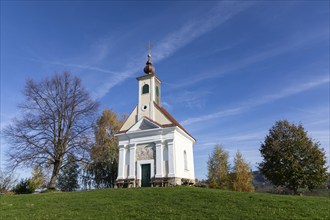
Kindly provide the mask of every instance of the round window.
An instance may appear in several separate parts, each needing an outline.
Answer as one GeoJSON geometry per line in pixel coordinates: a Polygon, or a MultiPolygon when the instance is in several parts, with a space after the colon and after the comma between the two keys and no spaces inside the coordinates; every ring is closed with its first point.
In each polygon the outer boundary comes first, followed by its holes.
{"type": "Polygon", "coordinates": [[[142,108],[142,112],[143,111],[147,110],[148,106],[146,105],[144,105],[140,108],[142,108]]]}

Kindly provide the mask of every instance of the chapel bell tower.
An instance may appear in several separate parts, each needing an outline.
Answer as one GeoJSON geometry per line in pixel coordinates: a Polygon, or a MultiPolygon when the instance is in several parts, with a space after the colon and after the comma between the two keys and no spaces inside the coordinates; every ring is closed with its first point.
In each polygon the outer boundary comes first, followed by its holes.
{"type": "Polygon", "coordinates": [[[138,95],[138,119],[136,120],[140,120],[143,117],[147,117],[151,119],[151,120],[155,120],[155,103],[159,106],[161,106],[161,82],[157,76],[155,74],[155,67],[152,65],[150,52],[148,55],[148,60],[144,69],[144,71],[146,75],[139,77],[137,79],[139,83],[138,90],[139,88],[138,95]]]}

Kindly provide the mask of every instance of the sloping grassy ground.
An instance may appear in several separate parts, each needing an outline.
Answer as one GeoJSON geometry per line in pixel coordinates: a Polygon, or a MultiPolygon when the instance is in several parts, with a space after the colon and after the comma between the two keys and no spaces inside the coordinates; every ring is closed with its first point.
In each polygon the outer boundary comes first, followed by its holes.
{"type": "Polygon", "coordinates": [[[111,189],[64,193],[60,192],[28,195],[22,195],[0,196],[0,219],[111,219],[330,219],[330,198],[273,195],[257,193],[241,193],[229,191],[191,187],[172,187],[170,188],[149,188],[127,189],[111,189]]]}

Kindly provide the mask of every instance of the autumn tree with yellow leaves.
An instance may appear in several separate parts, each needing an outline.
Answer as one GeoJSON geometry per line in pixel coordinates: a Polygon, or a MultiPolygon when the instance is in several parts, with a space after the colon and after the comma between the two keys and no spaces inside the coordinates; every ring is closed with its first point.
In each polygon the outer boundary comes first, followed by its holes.
{"type": "Polygon", "coordinates": [[[237,151],[236,155],[234,159],[234,164],[232,176],[232,187],[234,191],[245,192],[250,192],[254,191],[254,188],[252,183],[253,177],[249,165],[244,159],[240,151],[237,151]]]}

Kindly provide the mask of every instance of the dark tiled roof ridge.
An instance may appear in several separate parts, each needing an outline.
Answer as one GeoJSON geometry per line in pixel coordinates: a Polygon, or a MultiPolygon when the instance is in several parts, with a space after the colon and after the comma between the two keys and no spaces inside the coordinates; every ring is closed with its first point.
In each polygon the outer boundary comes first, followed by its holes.
{"type": "MultiPolygon", "coordinates": [[[[164,108],[160,106],[155,102],[154,101],[154,105],[168,118],[168,120],[172,122],[172,124],[163,124],[163,125],[153,120],[146,116],[143,116],[143,118],[145,118],[150,121],[162,128],[169,127],[177,126],[182,130],[189,136],[195,140],[196,142],[196,139],[186,131],[180,123],[176,121],[174,117],[164,108]]],[[[125,133],[132,128],[135,124],[129,128],[129,129],[121,131],[119,130],[116,134],[125,133]]],[[[129,118],[125,119],[128,120],[128,119],[129,118]]],[[[133,110],[134,111],[135,107],[133,110]]]]}
{"type": "Polygon", "coordinates": [[[146,116],[143,116],[143,118],[145,118],[157,125],[157,126],[162,127],[165,125],[162,125],[157,122],[146,116]]]}
{"type": "MultiPolygon", "coordinates": [[[[155,102],[154,101],[154,105],[169,119],[174,125],[179,127],[181,129],[192,138],[196,141],[196,139],[186,131],[180,123],[176,121],[174,117],[164,108],[160,106],[155,102]]],[[[162,125],[162,127],[164,126],[168,126],[166,125],[162,125]]]]}

